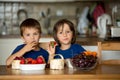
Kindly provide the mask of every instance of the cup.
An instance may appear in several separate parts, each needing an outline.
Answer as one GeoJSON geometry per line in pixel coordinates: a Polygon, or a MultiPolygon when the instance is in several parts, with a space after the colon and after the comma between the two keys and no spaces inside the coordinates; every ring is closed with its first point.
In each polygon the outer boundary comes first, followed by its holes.
{"type": "Polygon", "coordinates": [[[20,69],[20,60],[13,60],[12,65],[12,69],[20,69]]]}
{"type": "Polygon", "coordinates": [[[69,68],[73,69],[73,65],[72,64],[71,59],[66,59],[65,61],[68,68],[69,68]]]}

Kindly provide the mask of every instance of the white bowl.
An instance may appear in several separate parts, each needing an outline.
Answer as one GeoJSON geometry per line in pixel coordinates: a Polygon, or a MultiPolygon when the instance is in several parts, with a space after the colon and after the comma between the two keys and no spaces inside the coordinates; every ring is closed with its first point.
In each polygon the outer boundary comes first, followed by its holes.
{"type": "Polygon", "coordinates": [[[45,69],[45,65],[47,64],[20,64],[20,70],[44,70],[45,69]]]}

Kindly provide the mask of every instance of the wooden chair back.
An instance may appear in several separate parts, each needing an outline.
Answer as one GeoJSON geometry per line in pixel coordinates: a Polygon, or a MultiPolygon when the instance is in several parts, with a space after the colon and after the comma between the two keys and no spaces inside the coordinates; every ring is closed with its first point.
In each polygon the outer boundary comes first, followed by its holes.
{"type": "MultiPolygon", "coordinates": [[[[103,60],[102,57],[102,51],[120,51],[120,42],[111,42],[107,41],[109,42],[105,41],[107,42],[98,42],[98,53],[99,63],[102,64],[120,64],[120,59],[115,59],[103,60]]],[[[108,54],[115,54],[111,52],[111,53],[108,54]]]]}
{"type": "Polygon", "coordinates": [[[40,47],[46,50],[47,50],[47,49],[49,46],[49,42],[40,42],[39,45],[40,47]]]}

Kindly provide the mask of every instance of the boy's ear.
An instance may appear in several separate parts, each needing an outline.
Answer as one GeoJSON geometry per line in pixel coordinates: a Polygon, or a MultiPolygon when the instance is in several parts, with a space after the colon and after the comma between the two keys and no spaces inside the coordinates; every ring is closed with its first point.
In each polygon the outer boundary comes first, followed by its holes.
{"type": "Polygon", "coordinates": [[[21,36],[21,38],[25,44],[25,42],[24,37],[21,36]]]}
{"type": "Polygon", "coordinates": [[[39,35],[39,40],[41,37],[41,35],[39,35]]]}

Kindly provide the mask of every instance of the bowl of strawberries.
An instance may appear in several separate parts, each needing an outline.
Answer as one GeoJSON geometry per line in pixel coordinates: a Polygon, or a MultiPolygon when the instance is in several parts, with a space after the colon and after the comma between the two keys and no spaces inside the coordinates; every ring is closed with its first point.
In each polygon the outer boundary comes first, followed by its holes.
{"type": "Polygon", "coordinates": [[[44,58],[42,56],[38,56],[37,59],[30,58],[26,58],[20,57],[15,58],[15,60],[20,60],[19,69],[22,70],[44,70],[46,65],[44,58]]]}

